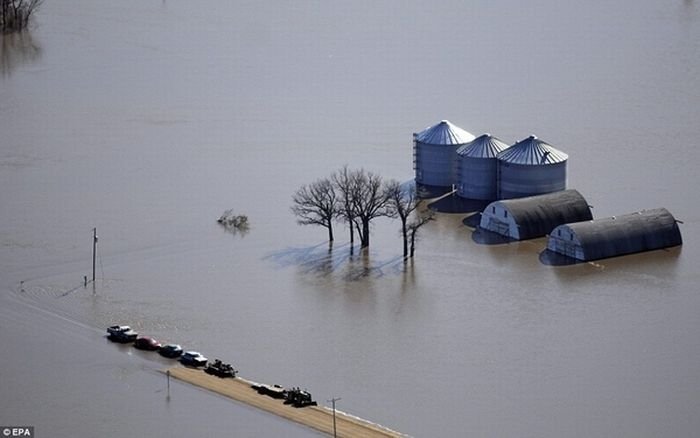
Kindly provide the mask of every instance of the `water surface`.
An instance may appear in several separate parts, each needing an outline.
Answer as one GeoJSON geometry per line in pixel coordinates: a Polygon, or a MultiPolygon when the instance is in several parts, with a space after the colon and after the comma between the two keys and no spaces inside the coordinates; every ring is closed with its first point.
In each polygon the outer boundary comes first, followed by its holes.
{"type": "Polygon", "coordinates": [[[700,211],[696,199],[700,89],[700,7],[694,2],[516,2],[511,0],[443,3],[395,2],[260,4],[253,2],[124,1],[115,3],[74,0],[44,3],[30,35],[19,42],[3,38],[0,89],[0,215],[0,275],[2,290],[2,357],[2,418],[83,436],[184,434],[205,427],[211,436],[234,431],[237,436],[306,436],[315,433],[182,385],[176,395],[196,403],[164,402],[161,361],[102,342],[102,327],[115,322],[129,323],[143,332],[234,362],[246,378],[308,388],[319,401],[342,396],[339,408],[414,436],[689,436],[699,428],[700,352],[697,341],[700,211]],[[569,154],[569,185],[587,197],[596,218],[665,206],[681,221],[684,247],[572,266],[550,266],[539,262],[545,239],[491,246],[476,243],[459,215],[442,214],[422,230],[415,260],[403,265],[397,222],[376,221],[370,254],[350,254],[344,228],[330,251],[322,229],[298,227],[288,208],[293,190],[346,164],[403,181],[412,178],[412,133],[445,118],[477,135],[487,131],[511,143],[534,134],[569,154]],[[247,234],[227,234],[214,221],[229,208],[248,216],[252,227],[247,234]],[[97,283],[83,289],[82,276],[90,275],[92,227],[99,229],[97,283]],[[45,371],[37,379],[26,374],[25,362],[39,363],[45,371]],[[129,406],[130,421],[118,421],[113,405],[129,406]]]}

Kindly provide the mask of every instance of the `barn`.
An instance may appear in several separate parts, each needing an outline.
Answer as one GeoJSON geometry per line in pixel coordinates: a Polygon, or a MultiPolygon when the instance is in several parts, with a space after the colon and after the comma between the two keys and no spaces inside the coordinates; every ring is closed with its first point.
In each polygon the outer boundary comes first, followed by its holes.
{"type": "Polygon", "coordinates": [[[682,244],[681,234],[676,220],[670,212],[664,208],[658,208],[623,215],[599,219],[565,224],[557,226],[550,234],[547,244],[548,250],[579,260],[588,261],[677,246],[682,244]]]}
{"type": "Polygon", "coordinates": [[[592,219],[590,207],[584,197],[577,190],[566,190],[547,194],[520,198],[495,201],[489,204],[481,214],[480,228],[486,230],[497,233],[515,240],[525,240],[544,236],[560,225],[573,222],[588,221],[592,219]]]}

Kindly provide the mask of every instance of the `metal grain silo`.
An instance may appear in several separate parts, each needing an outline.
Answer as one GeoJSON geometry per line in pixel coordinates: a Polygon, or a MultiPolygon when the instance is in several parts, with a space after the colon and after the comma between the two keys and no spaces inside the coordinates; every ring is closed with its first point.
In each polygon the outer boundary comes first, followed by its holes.
{"type": "Polygon", "coordinates": [[[509,148],[498,154],[498,199],[506,199],[523,197],[554,192],[566,189],[568,155],[556,149],[533,135],[515,144],[509,148]]]}
{"type": "Polygon", "coordinates": [[[429,127],[418,133],[414,134],[414,166],[416,183],[420,185],[437,188],[450,189],[455,182],[456,150],[461,146],[473,140],[474,136],[470,133],[445,120],[429,127]]]}
{"type": "Polygon", "coordinates": [[[497,173],[498,165],[497,154],[508,148],[507,144],[487,133],[462,146],[457,149],[457,166],[456,175],[457,195],[464,198],[483,200],[497,200],[497,173]]]}

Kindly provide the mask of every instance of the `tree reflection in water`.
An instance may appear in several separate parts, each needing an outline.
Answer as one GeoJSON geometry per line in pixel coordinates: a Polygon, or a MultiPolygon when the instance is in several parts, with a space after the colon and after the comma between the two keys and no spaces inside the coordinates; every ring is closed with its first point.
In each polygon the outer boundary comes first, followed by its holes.
{"type": "Polygon", "coordinates": [[[288,248],[270,254],[263,259],[274,261],[279,267],[298,266],[303,274],[314,274],[321,277],[337,274],[346,281],[356,281],[368,277],[378,278],[390,273],[398,275],[406,270],[405,259],[399,255],[386,259],[379,260],[371,258],[368,250],[350,251],[350,243],[335,245],[325,242],[314,246],[288,248]]]}
{"type": "Polygon", "coordinates": [[[4,77],[9,77],[18,66],[36,61],[41,57],[41,47],[34,39],[29,29],[24,31],[5,34],[0,34],[0,73],[4,77]]]}

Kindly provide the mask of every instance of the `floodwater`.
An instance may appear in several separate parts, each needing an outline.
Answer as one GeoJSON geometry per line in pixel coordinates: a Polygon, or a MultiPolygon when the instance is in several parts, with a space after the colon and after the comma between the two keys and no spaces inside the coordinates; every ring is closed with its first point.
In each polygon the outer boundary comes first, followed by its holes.
{"type": "Polygon", "coordinates": [[[339,396],[338,408],[416,437],[693,436],[700,428],[700,293],[700,204],[697,196],[700,128],[700,5],[694,1],[541,1],[361,2],[94,1],[70,0],[43,3],[30,35],[2,38],[0,57],[0,337],[0,421],[35,426],[41,436],[213,436],[315,436],[311,430],[175,382],[168,399],[163,369],[169,362],[106,342],[102,336],[105,325],[127,322],[140,331],[234,363],[245,378],[308,388],[320,402],[339,396]],[[552,266],[539,261],[545,240],[495,245],[478,244],[458,214],[441,214],[421,231],[415,260],[403,264],[397,222],[376,220],[370,254],[349,253],[347,231],[339,226],[336,243],[329,250],[324,229],[298,226],[288,207],[294,189],[346,164],[403,181],[412,178],[412,133],[445,118],[477,135],[487,131],[510,143],[534,134],[569,154],[569,186],[584,194],[597,218],[664,206],[682,222],[683,247],[571,266],[552,266]],[[249,232],[232,235],[215,222],[228,208],[250,217],[249,232]],[[82,276],[91,274],[92,227],[98,230],[97,281],[84,289],[82,276]]]}

